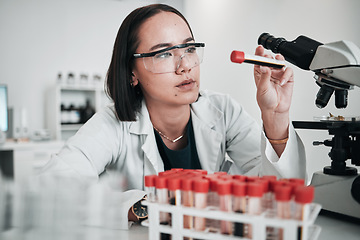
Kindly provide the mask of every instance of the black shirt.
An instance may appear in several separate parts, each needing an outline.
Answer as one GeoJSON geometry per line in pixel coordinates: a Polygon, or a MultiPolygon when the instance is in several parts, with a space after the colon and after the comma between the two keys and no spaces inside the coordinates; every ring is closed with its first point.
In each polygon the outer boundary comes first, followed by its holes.
{"type": "Polygon", "coordinates": [[[167,148],[158,132],[154,128],[155,136],[159,152],[164,164],[164,169],[169,170],[172,168],[195,169],[201,169],[201,165],[199,161],[195,141],[193,128],[191,118],[190,119],[186,127],[186,133],[188,137],[187,140],[187,144],[185,148],[178,150],[172,150],[167,148]]]}

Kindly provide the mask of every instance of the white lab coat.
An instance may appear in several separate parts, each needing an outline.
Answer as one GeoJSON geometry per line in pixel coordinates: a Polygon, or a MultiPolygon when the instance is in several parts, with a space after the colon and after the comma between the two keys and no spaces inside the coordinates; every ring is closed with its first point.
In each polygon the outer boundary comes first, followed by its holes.
{"type": "MultiPolygon", "coordinates": [[[[298,177],[305,178],[305,154],[303,145],[291,125],[289,129],[289,140],[280,160],[258,125],[244,110],[238,103],[227,95],[206,91],[201,91],[198,101],[191,105],[191,114],[197,151],[202,168],[211,173],[219,170],[228,155],[234,162],[230,170],[230,174],[257,175],[275,175],[282,178],[298,177]]],[[[43,170],[43,174],[51,174],[74,177],[87,181],[98,181],[98,176],[108,169],[114,169],[128,178],[128,189],[144,189],[144,176],[158,173],[164,170],[164,166],[158,150],[151,121],[144,102],[136,122],[122,122],[117,119],[113,107],[108,107],[97,113],[78,131],[76,135],[69,139],[61,151],[52,157],[43,170]]],[[[127,199],[129,205],[125,207],[123,218],[127,220],[127,209],[144,194],[139,192],[131,200],[127,199]]],[[[127,228],[127,222],[123,221],[121,228],[127,228]]]]}

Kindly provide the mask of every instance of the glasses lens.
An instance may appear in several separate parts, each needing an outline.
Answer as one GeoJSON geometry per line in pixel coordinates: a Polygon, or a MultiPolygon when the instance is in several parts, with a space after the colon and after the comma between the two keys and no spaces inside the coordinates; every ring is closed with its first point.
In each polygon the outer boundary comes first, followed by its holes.
{"type": "Polygon", "coordinates": [[[144,65],[147,70],[154,73],[168,73],[175,72],[183,63],[186,68],[190,69],[197,66],[202,62],[204,49],[203,47],[187,46],[189,47],[178,49],[174,49],[164,52],[159,53],[152,57],[147,57],[143,58],[144,65]]]}

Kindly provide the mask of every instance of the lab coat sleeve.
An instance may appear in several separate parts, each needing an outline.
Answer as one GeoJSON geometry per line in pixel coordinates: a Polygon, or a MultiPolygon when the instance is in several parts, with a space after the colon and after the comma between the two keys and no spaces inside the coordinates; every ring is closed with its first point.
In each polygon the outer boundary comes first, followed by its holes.
{"type": "MultiPolygon", "coordinates": [[[[118,160],[119,151],[121,151],[121,145],[123,132],[121,128],[122,126],[113,115],[110,108],[108,108],[100,113],[96,113],[86,124],[82,126],[76,134],[68,140],[58,154],[54,154],[49,161],[39,173],[43,175],[55,175],[64,177],[65,176],[85,181],[97,182],[99,175],[103,173],[107,166],[118,160]]],[[[116,163],[122,165],[121,160],[116,163]]]]}
{"type": "Polygon", "coordinates": [[[306,158],[304,146],[301,140],[291,124],[290,123],[288,136],[289,136],[285,149],[280,158],[278,157],[269,141],[266,137],[264,131],[262,131],[261,138],[262,164],[262,170],[261,168],[262,175],[275,175],[279,178],[301,178],[306,179],[306,158]]]}

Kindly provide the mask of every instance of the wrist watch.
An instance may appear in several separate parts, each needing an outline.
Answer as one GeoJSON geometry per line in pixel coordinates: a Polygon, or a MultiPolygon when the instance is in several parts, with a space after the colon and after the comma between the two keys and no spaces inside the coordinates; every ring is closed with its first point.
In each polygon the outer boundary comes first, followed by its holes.
{"type": "Polygon", "coordinates": [[[131,209],[133,214],[136,216],[138,221],[142,221],[148,218],[147,206],[142,205],[142,201],[146,199],[146,196],[144,196],[144,197],[133,205],[131,209]]]}

